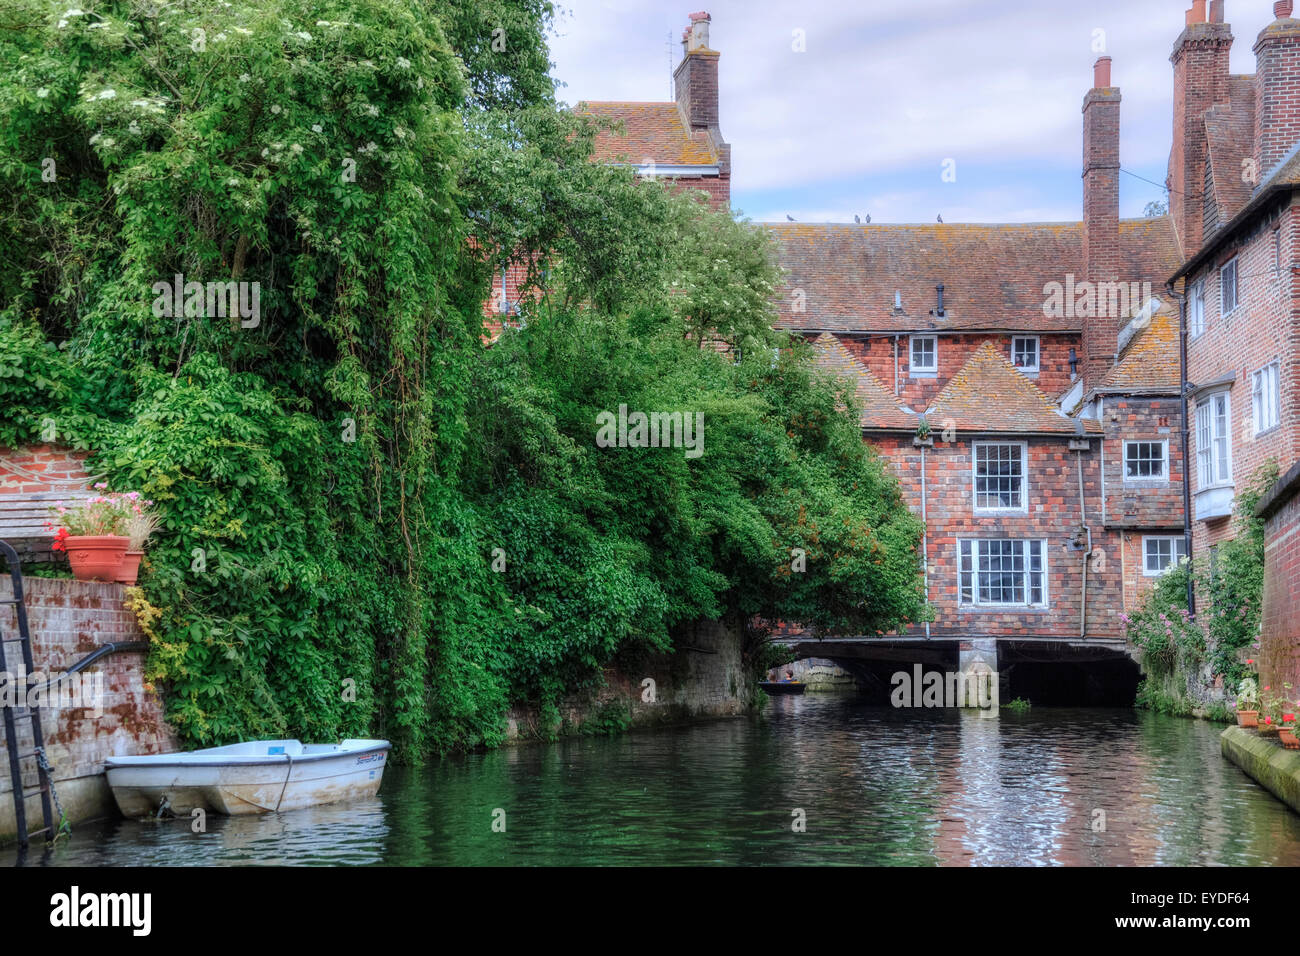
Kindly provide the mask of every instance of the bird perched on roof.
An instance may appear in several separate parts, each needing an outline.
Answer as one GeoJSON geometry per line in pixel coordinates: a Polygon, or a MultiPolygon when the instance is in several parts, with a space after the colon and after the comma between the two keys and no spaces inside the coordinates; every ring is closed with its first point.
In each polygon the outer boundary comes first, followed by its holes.
{"type": "Polygon", "coordinates": [[[865,222],[868,224],[870,224],[872,220],[870,215],[869,213],[866,217],[865,222]]]}
{"type": "Polygon", "coordinates": [[[796,221],[793,217],[788,214],[786,216],[787,220],[792,222],[796,221]]]}
{"type": "Polygon", "coordinates": [[[854,219],[855,223],[860,224],[861,220],[859,215],[855,214],[854,219]]]}
{"type": "Polygon", "coordinates": [[[939,223],[943,223],[943,219],[940,213],[937,217],[937,222],[939,223]]]}

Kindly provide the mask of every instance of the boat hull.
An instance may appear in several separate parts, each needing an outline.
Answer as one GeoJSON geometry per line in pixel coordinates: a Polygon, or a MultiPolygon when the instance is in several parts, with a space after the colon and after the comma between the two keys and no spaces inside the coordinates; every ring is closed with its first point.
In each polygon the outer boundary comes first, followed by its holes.
{"type": "Polygon", "coordinates": [[[803,694],[806,688],[805,684],[801,682],[797,682],[764,681],[759,683],[760,688],[769,694],[788,695],[798,695],[803,694]]]}
{"type": "Polygon", "coordinates": [[[225,752],[232,748],[145,757],[108,758],[106,774],[120,813],[129,818],[153,817],[165,812],[187,817],[196,809],[228,815],[238,815],[285,811],[323,804],[372,798],[378,792],[390,744],[385,741],[345,741],[338,746],[305,747],[295,742],[269,742],[282,752],[245,755],[225,752]],[[300,752],[294,753],[286,744],[298,746],[300,752]]]}

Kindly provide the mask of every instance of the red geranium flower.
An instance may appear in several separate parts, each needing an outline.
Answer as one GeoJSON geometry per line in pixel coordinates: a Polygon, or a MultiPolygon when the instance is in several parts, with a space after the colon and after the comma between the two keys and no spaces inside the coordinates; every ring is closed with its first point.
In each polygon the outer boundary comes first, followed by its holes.
{"type": "Polygon", "coordinates": [[[66,540],[69,536],[68,529],[61,527],[57,532],[54,541],[51,546],[53,551],[66,553],[67,549],[66,540]]]}

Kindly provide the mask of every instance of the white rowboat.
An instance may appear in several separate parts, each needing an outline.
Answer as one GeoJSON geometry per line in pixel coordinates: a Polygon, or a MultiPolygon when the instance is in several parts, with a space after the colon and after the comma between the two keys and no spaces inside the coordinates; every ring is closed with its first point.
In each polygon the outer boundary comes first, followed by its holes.
{"type": "Polygon", "coordinates": [[[303,744],[297,740],[256,741],[183,753],[137,756],[109,757],[106,762],[107,780],[121,813],[128,818],[152,817],[166,811],[186,817],[196,808],[229,815],[277,812],[316,805],[374,797],[379,788],[390,742],[382,740],[348,739],[338,744],[303,744]]]}

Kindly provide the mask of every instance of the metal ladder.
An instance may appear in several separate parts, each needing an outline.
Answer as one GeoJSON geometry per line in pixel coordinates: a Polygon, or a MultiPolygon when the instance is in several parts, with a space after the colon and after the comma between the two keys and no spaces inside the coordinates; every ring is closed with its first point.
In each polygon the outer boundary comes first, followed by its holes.
{"type": "MultiPolygon", "coordinates": [[[[30,843],[30,837],[44,834],[48,842],[56,836],[51,798],[52,789],[48,762],[45,756],[43,735],[38,707],[11,707],[0,705],[14,799],[18,845],[24,848],[30,843]],[[28,832],[25,801],[40,793],[44,827],[39,830],[28,832]],[[23,791],[22,760],[35,759],[39,785],[35,790],[23,791]],[[21,752],[16,727],[23,720],[29,721],[33,745],[31,750],[21,752]]],[[[0,605],[14,605],[19,632],[17,638],[7,638],[0,629],[0,671],[11,681],[14,676],[9,671],[6,645],[19,644],[25,673],[29,678],[34,671],[30,635],[22,587],[22,577],[16,550],[6,542],[0,539],[0,556],[8,563],[13,589],[13,599],[0,600],[0,605]]]]}

